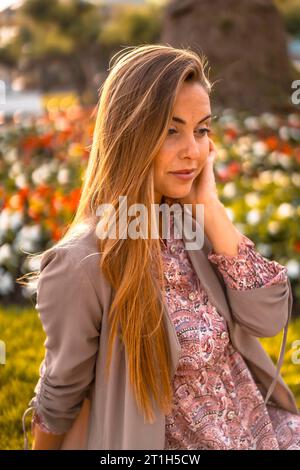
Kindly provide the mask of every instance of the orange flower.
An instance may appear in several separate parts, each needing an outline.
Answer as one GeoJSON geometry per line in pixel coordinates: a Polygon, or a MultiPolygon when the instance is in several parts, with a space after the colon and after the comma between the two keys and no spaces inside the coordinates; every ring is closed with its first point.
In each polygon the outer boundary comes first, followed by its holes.
{"type": "Polygon", "coordinates": [[[265,139],[265,143],[269,149],[271,151],[272,151],[278,148],[278,146],[279,142],[277,137],[275,136],[270,136],[265,139]]]}
{"type": "Polygon", "coordinates": [[[295,252],[296,251],[300,253],[300,240],[297,240],[294,245],[295,252]]]}
{"type": "Polygon", "coordinates": [[[18,193],[11,196],[8,201],[8,205],[11,209],[16,210],[22,210],[23,208],[23,199],[18,193]]]}
{"type": "Polygon", "coordinates": [[[232,140],[236,138],[238,134],[238,133],[235,129],[231,128],[229,128],[225,130],[225,136],[230,138],[232,140]]]}
{"type": "Polygon", "coordinates": [[[281,151],[287,155],[293,155],[294,151],[294,149],[287,143],[282,143],[281,147],[281,151]]]}
{"type": "Polygon", "coordinates": [[[300,147],[296,147],[294,150],[294,154],[295,154],[296,161],[300,163],[300,147]]]}
{"type": "Polygon", "coordinates": [[[240,163],[236,162],[237,161],[233,161],[229,163],[228,167],[228,171],[231,176],[235,176],[240,173],[241,167],[240,163]]]}

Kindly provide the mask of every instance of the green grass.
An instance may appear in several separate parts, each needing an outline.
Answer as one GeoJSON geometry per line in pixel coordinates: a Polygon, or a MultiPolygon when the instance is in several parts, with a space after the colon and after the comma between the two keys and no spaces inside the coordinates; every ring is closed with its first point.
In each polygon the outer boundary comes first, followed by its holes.
{"type": "MultiPolygon", "coordinates": [[[[40,322],[37,311],[33,308],[10,307],[0,308],[0,339],[6,343],[6,361],[4,365],[0,364],[0,408],[1,450],[16,449],[23,449],[22,416],[30,400],[34,394],[34,388],[38,379],[39,366],[44,356],[44,345],[45,335],[40,322]]],[[[282,368],[282,377],[291,388],[296,397],[298,405],[300,407],[300,376],[299,372],[300,366],[292,363],[291,358],[292,351],[291,344],[294,340],[300,339],[300,318],[290,324],[284,364],[282,368]]],[[[277,361],[282,333],[273,338],[262,339],[261,341],[273,360],[277,361]]],[[[26,427],[30,443],[30,424],[31,414],[29,413],[26,420],[26,427]]]]}
{"type": "MultiPolygon", "coordinates": [[[[0,420],[1,438],[0,449],[23,449],[22,415],[27,407],[29,401],[35,393],[33,391],[38,378],[39,365],[44,356],[44,345],[45,335],[40,322],[37,311],[33,308],[21,308],[16,306],[12,306],[4,309],[0,308],[0,339],[5,342],[6,350],[6,364],[0,364],[0,420]]],[[[31,413],[26,418],[26,428],[30,436],[30,421],[31,413]]]]}
{"type": "MultiPolygon", "coordinates": [[[[296,397],[297,405],[300,409],[300,363],[296,364],[292,363],[292,355],[296,355],[296,359],[300,360],[300,345],[292,347],[294,341],[300,340],[300,318],[292,320],[289,326],[285,351],[284,361],[281,370],[281,376],[288,385],[296,397]]],[[[270,356],[274,363],[277,363],[281,344],[281,339],[283,335],[283,331],[273,338],[266,338],[260,339],[261,343],[270,356]]]]}

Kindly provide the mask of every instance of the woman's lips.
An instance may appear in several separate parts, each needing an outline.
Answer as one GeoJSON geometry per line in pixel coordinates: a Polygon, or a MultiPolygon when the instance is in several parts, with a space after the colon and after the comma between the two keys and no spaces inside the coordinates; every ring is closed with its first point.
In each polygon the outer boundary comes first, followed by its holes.
{"type": "Polygon", "coordinates": [[[195,170],[190,171],[192,172],[186,173],[170,172],[170,174],[182,180],[188,180],[193,179],[195,174],[195,170]]]}

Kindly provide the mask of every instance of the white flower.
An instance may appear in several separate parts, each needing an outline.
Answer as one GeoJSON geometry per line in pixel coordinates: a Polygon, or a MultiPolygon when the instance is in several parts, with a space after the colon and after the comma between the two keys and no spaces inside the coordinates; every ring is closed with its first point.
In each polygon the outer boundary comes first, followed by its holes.
{"type": "Polygon", "coordinates": [[[229,182],[225,184],[223,188],[223,195],[228,198],[232,198],[235,197],[237,192],[235,183],[233,182],[229,182]]]}
{"type": "Polygon", "coordinates": [[[23,214],[19,211],[15,211],[11,213],[10,218],[10,228],[15,231],[20,227],[22,226],[23,220],[24,219],[23,214]]]}
{"type": "Polygon", "coordinates": [[[279,133],[279,137],[284,140],[288,140],[290,136],[289,133],[289,128],[286,126],[281,126],[278,132],[279,133]]]}
{"type": "Polygon", "coordinates": [[[300,126],[300,120],[298,115],[294,113],[292,113],[288,115],[288,123],[292,125],[299,126],[300,126]]]}
{"type": "Polygon", "coordinates": [[[300,139],[300,129],[298,128],[290,128],[289,132],[291,137],[292,138],[297,141],[299,141],[300,139]]]}
{"type": "Polygon", "coordinates": [[[298,173],[293,173],[291,177],[291,180],[292,182],[295,186],[300,187],[300,174],[298,173]]]}
{"type": "Polygon", "coordinates": [[[4,158],[7,163],[12,163],[16,161],[18,156],[16,148],[11,148],[11,149],[5,152],[4,153],[4,158]]]}
{"type": "Polygon", "coordinates": [[[35,224],[37,225],[26,226],[26,225],[21,229],[23,232],[23,236],[33,241],[39,241],[41,234],[41,229],[40,225],[39,225],[35,224]]]}
{"type": "Polygon", "coordinates": [[[258,193],[252,192],[251,193],[247,193],[245,196],[245,200],[248,206],[253,207],[255,207],[259,202],[259,198],[257,194],[258,193]]]}
{"type": "Polygon", "coordinates": [[[35,170],[33,171],[32,176],[32,180],[36,185],[47,182],[47,181],[51,175],[51,169],[49,165],[49,164],[44,163],[46,164],[43,164],[35,170]]]}
{"type": "Polygon", "coordinates": [[[218,120],[221,126],[227,128],[225,127],[230,127],[235,126],[236,121],[235,120],[234,116],[230,113],[227,113],[223,112],[223,115],[219,117],[219,119],[218,120]]]}
{"type": "Polygon", "coordinates": [[[274,165],[278,164],[279,160],[279,152],[277,151],[272,151],[268,156],[268,160],[274,165]]]}
{"type": "Polygon", "coordinates": [[[294,208],[291,204],[287,203],[282,203],[277,209],[276,213],[277,215],[280,219],[287,218],[293,216],[294,212],[294,208]]]}
{"type": "Polygon", "coordinates": [[[273,180],[276,185],[283,187],[288,187],[289,183],[290,183],[289,176],[281,170],[275,170],[273,173],[273,180]]]}
{"type": "Polygon", "coordinates": [[[228,158],[228,154],[226,149],[224,148],[219,148],[217,152],[218,156],[218,161],[226,161],[228,158]]]}
{"type": "Polygon", "coordinates": [[[33,242],[31,240],[25,239],[16,238],[13,243],[14,248],[18,253],[19,254],[23,253],[24,254],[31,253],[35,251],[35,246],[33,242]]]}
{"type": "Polygon", "coordinates": [[[291,261],[290,259],[286,265],[288,272],[288,276],[294,279],[298,279],[300,275],[300,265],[298,261],[293,259],[291,261]]]}
{"type": "Polygon", "coordinates": [[[257,209],[253,209],[249,211],[246,216],[247,223],[248,223],[251,225],[255,225],[260,221],[261,217],[260,211],[257,209]]]}
{"type": "Polygon", "coordinates": [[[260,126],[259,120],[257,117],[253,116],[249,116],[245,118],[244,123],[245,126],[248,130],[253,131],[259,130],[260,126]]]}
{"type": "Polygon", "coordinates": [[[70,173],[68,168],[61,168],[58,173],[57,178],[58,182],[63,185],[63,184],[67,184],[69,181],[69,177],[70,173]]]}
{"type": "Polygon", "coordinates": [[[24,225],[18,233],[13,243],[16,251],[20,251],[30,253],[34,252],[36,248],[36,244],[39,242],[41,235],[41,227],[38,225],[34,225],[30,226],[24,225]]]}
{"type": "Polygon", "coordinates": [[[26,187],[28,183],[27,184],[27,179],[25,175],[23,174],[19,174],[19,175],[15,177],[15,183],[18,188],[22,188],[26,187]]]}
{"type": "Polygon", "coordinates": [[[248,136],[240,136],[237,141],[232,147],[235,152],[240,155],[242,159],[246,159],[245,154],[251,150],[252,143],[252,139],[248,136]]]}
{"type": "Polygon", "coordinates": [[[2,268],[0,268],[0,294],[5,295],[10,292],[14,290],[14,284],[12,276],[9,272],[7,272],[2,268]]]}
{"type": "Polygon", "coordinates": [[[272,183],[273,179],[273,173],[271,171],[267,170],[264,170],[266,171],[262,171],[259,175],[259,178],[260,182],[266,185],[272,183]]]}
{"type": "Polygon", "coordinates": [[[273,235],[275,235],[279,232],[280,228],[280,225],[278,221],[270,221],[268,224],[268,232],[273,235]]]}
{"type": "Polygon", "coordinates": [[[268,150],[268,148],[266,144],[262,141],[256,141],[255,143],[254,141],[252,148],[253,152],[256,157],[261,157],[265,156],[268,150]]]}
{"type": "Polygon", "coordinates": [[[23,218],[23,214],[18,211],[12,211],[8,208],[5,208],[1,211],[0,216],[0,241],[1,241],[8,230],[12,230],[16,231],[22,224],[23,218]]]}
{"type": "Polygon", "coordinates": [[[10,169],[8,173],[9,177],[13,179],[19,175],[23,173],[22,170],[22,166],[20,162],[19,161],[15,161],[17,162],[14,162],[10,169]]]}
{"type": "Polygon", "coordinates": [[[278,117],[268,112],[264,112],[260,117],[262,124],[266,124],[269,127],[273,129],[277,129],[279,125],[279,121],[278,117]]]}
{"type": "Polygon", "coordinates": [[[290,168],[292,166],[292,162],[290,157],[284,153],[280,152],[278,156],[278,161],[281,166],[285,168],[290,168]]]}
{"type": "Polygon", "coordinates": [[[4,243],[0,248],[0,264],[2,264],[9,260],[12,255],[12,252],[11,247],[9,243],[4,243]]]}
{"type": "Polygon", "coordinates": [[[1,233],[5,233],[10,227],[10,210],[7,208],[5,208],[1,211],[0,216],[0,231],[1,233]]]}

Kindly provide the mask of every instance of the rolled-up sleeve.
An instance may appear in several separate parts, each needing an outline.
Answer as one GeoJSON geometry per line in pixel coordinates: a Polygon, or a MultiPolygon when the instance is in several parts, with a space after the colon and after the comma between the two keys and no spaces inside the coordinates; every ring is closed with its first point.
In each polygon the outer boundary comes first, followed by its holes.
{"type": "Polygon", "coordinates": [[[95,363],[99,347],[99,336],[101,327],[102,309],[93,285],[78,256],[69,249],[62,247],[58,247],[42,256],[37,292],[37,301],[36,305],[43,328],[46,334],[45,347],[45,356],[39,371],[39,379],[34,390],[35,395],[29,402],[29,408],[35,411],[36,416],[47,429],[54,433],[65,433],[70,429],[80,409],[84,399],[94,378],[95,363]]]}
{"type": "Polygon", "coordinates": [[[256,249],[254,242],[244,235],[242,235],[241,240],[238,246],[238,254],[233,256],[213,253],[208,255],[208,259],[212,262],[216,264],[223,277],[224,281],[229,288],[240,290],[246,290],[258,287],[267,287],[278,284],[285,284],[287,280],[287,268],[274,260],[269,260],[261,255],[256,249]]]}
{"type": "Polygon", "coordinates": [[[223,279],[229,304],[234,318],[249,334],[258,337],[266,337],[275,336],[286,324],[290,316],[293,301],[291,287],[287,272],[287,268],[276,261],[269,260],[261,255],[256,249],[254,242],[243,234],[238,247],[238,254],[233,256],[213,253],[208,255],[209,261],[215,264],[223,279]]]}

